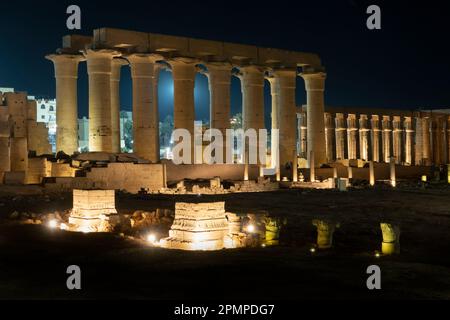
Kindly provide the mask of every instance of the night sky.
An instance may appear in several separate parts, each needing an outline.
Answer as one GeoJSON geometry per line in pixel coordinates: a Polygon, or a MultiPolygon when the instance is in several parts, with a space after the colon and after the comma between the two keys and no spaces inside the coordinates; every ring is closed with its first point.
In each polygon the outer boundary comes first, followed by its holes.
{"type": "MultiPolygon", "coordinates": [[[[128,1],[2,1],[0,12],[0,86],[8,86],[33,95],[54,97],[55,91],[52,64],[43,57],[61,46],[61,36],[71,33],[92,35],[93,28],[110,27],[233,42],[319,53],[327,70],[326,105],[344,106],[396,108],[438,108],[450,106],[450,72],[449,27],[450,6],[441,1],[428,1],[426,6],[407,1],[372,2],[355,0],[313,1],[272,1],[270,5],[266,2],[224,1],[128,1]],[[80,5],[82,12],[82,31],[73,32],[66,29],[66,7],[71,4],[80,5]],[[382,10],[382,30],[371,31],[366,28],[366,9],[369,4],[379,4],[382,10]]],[[[196,84],[196,119],[208,119],[209,96],[206,77],[198,74],[196,84]]],[[[173,111],[173,103],[170,73],[165,72],[161,74],[160,99],[161,119],[173,111]]],[[[87,76],[84,62],[80,68],[79,85],[79,115],[87,115],[87,76]]],[[[131,110],[131,81],[128,67],[123,67],[121,90],[123,109],[131,110]]],[[[240,81],[234,77],[232,81],[232,113],[241,112],[240,81]]],[[[297,104],[305,103],[303,80],[298,79],[297,104]]],[[[266,84],[266,110],[270,110],[270,95],[266,84]]]]}

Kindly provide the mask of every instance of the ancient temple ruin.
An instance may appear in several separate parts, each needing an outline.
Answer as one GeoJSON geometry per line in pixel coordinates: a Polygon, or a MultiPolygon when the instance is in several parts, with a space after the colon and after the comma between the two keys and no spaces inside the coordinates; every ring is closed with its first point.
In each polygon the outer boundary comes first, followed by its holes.
{"type": "Polygon", "coordinates": [[[48,140],[48,130],[44,123],[37,122],[37,116],[36,101],[28,98],[27,93],[23,92],[8,92],[4,93],[0,92],[0,184],[4,182],[23,184],[36,182],[40,174],[43,175],[41,171],[45,171],[45,167],[38,165],[46,160],[35,156],[43,155],[51,153],[51,146],[48,140]],[[30,158],[29,154],[34,154],[30,158]]]}
{"type": "Polygon", "coordinates": [[[219,250],[225,247],[224,240],[229,231],[229,224],[225,214],[225,202],[217,202],[215,203],[176,203],[175,210],[175,220],[169,232],[169,237],[161,240],[161,247],[172,249],[193,250],[219,250]]]}

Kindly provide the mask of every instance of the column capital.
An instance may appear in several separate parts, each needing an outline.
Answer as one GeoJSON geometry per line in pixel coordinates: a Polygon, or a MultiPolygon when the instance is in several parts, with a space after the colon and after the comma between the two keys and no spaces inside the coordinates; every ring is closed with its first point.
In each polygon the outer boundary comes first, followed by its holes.
{"type": "Polygon", "coordinates": [[[305,87],[307,91],[324,91],[325,87],[325,85],[326,73],[322,72],[305,72],[298,74],[304,79],[305,83],[305,87]]]}
{"type": "Polygon", "coordinates": [[[210,86],[212,83],[216,84],[220,84],[229,85],[231,82],[231,75],[232,65],[229,63],[217,62],[213,62],[211,63],[206,63],[205,65],[207,69],[207,71],[203,73],[208,77],[210,86]]]}
{"type": "Polygon", "coordinates": [[[83,51],[83,53],[87,60],[87,69],[89,75],[94,74],[111,74],[112,66],[112,61],[115,57],[119,57],[121,56],[120,52],[113,50],[106,49],[98,50],[87,49],[83,51]]]}
{"type": "Polygon", "coordinates": [[[194,66],[200,63],[200,60],[192,58],[184,57],[177,57],[168,59],[164,60],[172,67],[177,66],[189,66],[193,65],[194,66]]]}
{"type": "Polygon", "coordinates": [[[120,71],[122,66],[127,65],[128,65],[128,62],[124,59],[120,58],[116,58],[112,60],[112,66],[111,77],[111,81],[120,81],[120,71]]]}
{"type": "Polygon", "coordinates": [[[85,61],[86,59],[83,55],[79,54],[60,54],[54,53],[56,54],[49,54],[45,56],[46,59],[51,61],[55,63],[58,62],[63,62],[72,61],[76,62],[85,61]]]}
{"type": "Polygon", "coordinates": [[[190,58],[179,57],[177,58],[172,58],[165,61],[171,66],[173,79],[175,81],[189,81],[194,82],[197,71],[196,65],[200,62],[199,60],[190,58]]]}
{"type": "Polygon", "coordinates": [[[243,85],[243,87],[248,86],[264,86],[265,70],[263,67],[255,65],[250,65],[246,66],[238,67],[239,71],[236,75],[241,81],[243,85]]]}
{"type": "Polygon", "coordinates": [[[78,66],[79,62],[87,60],[83,55],[65,54],[50,54],[45,56],[46,59],[52,61],[54,65],[55,71],[55,78],[67,78],[78,79],[78,66]]]}
{"type": "Polygon", "coordinates": [[[233,67],[231,63],[225,62],[206,62],[204,64],[208,70],[208,72],[220,71],[224,71],[231,72],[231,71],[233,67]]]}
{"type": "Polygon", "coordinates": [[[240,66],[236,67],[239,69],[239,75],[262,74],[264,74],[265,70],[266,70],[265,67],[257,65],[246,65],[244,66],[240,66]]]}
{"type": "Polygon", "coordinates": [[[295,78],[297,77],[298,73],[296,68],[272,68],[268,70],[269,75],[276,78],[290,77],[295,78]]]}
{"type": "Polygon", "coordinates": [[[150,54],[132,53],[134,54],[124,55],[124,58],[127,59],[130,65],[135,64],[155,63],[160,60],[163,60],[163,56],[158,54],[150,54]]]}
{"type": "Polygon", "coordinates": [[[82,52],[84,56],[87,60],[91,59],[102,58],[108,58],[112,59],[116,57],[120,57],[121,53],[118,51],[110,49],[101,49],[99,50],[87,49],[82,51],[82,52]]]}
{"type": "Polygon", "coordinates": [[[163,59],[162,55],[154,54],[130,54],[125,57],[129,63],[131,70],[131,76],[133,79],[140,78],[155,78],[155,70],[156,62],[163,59]]]}
{"type": "Polygon", "coordinates": [[[296,84],[297,70],[294,68],[276,68],[278,69],[273,69],[269,70],[270,79],[269,77],[268,79],[269,81],[274,88],[272,88],[278,91],[280,87],[283,88],[290,88],[294,89],[296,88],[296,84]]]}

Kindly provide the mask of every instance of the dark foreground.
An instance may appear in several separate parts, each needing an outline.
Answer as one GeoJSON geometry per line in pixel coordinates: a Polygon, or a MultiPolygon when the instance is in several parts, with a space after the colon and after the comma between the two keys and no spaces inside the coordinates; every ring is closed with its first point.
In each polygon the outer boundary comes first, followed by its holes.
{"type": "Polygon", "coordinates": [[[117,205],[120,213],[161,208],[174,208],[175,201],[206,201],[225,200],[227,211],[245,213],[265,210],[272,214],[286,216],[289,223],[283,231],[282,243],[279,247],[253,248],[212,252],[184,252],[152,248],[141,242],[122,238],[112,234],[83,234],[53,231],[42,225],[22,225],[10,222],[7,218],[12,211],[48,212],[71,208],[71,194],[46,197],[31,195],[12,198],[4,195],[0,197],[0,299],[103,299],[116,298],[139,299],[175,299],[183,301],[194,299],[210,300],[263,299],[267,301],[288,299],[450,299],[450,191],[448,187],[423,190],[416,189],[394,191],[386,189],[350,191],[346,193],[331,191],[289,191],[261,194],[238,194],[223,196],[118,196],[117,205]],[[401,226],[401,254],[376,258],[374,254],[381,246],[380,222],[391,222],[401,226]],[[310,253],[310,249],[316,241],[316,231],[311,221],[318,218],[340,222],[340,228],[335,231],[333,248],[310,253]],[[79,265],[82,272],[82,290],[69,291],[66,287],[66,268],[70,265],[79,265]],[[380,265],[382,273],[382,289],[370,291],[366,288],[367,267],[374,264],[380,265]]]}

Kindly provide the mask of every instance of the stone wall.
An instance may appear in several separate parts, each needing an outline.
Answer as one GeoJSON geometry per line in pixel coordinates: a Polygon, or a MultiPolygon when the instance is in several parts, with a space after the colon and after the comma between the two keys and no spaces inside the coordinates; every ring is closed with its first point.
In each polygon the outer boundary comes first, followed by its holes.
{"type": "MultiPolygon", "coordinates": [[[[217,176],[220,176],[221,180],[244,180],[244,165],[240,164],[235,164],[231,165],[225,164],[218,164],[210,165],[206,164],[188,165],[175,165],[170,161],[166,162],[167,168],[167,180],[169,183],[176,182],[186,179],[211,179],[217,176]]],[[[258,166],[254,165],[249,165],[249,179],[257,179],[259,172],[258,166]]]]}
{"type": "Polygon", "coordinates": [[[165,166],[161,164],[144,164],[122,163],[111,163],[106,167],[94,167],[87,171],[85,177],[56,177],[53,175],[54,167],[77,169],[69,167],[69,164],[58,164],[52,163],[52,178],[46,180],[45,186],[47,190],[56,192],[61,191],[69,191],[75,189],[88,189],[93,188],[102,189],[121,190],[132,193],[137,193],[142,190],[150,192],[158,191],[166,186],[165,170],[165,166]]]}

